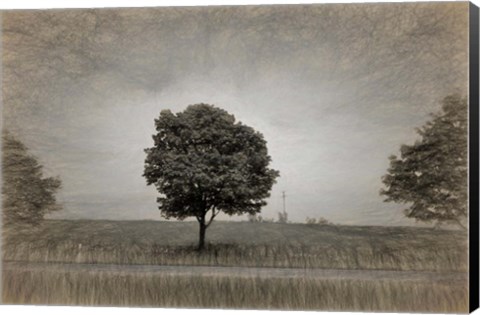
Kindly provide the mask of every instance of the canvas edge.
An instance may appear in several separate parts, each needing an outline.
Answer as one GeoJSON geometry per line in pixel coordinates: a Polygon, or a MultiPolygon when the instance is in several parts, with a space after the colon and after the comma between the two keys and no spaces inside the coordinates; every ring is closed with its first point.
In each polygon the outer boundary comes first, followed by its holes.
{"type": "Polygon", "coordinates": [[[470,1],[469,12],[469,131],[470,135],[469,140],[469,237],[469,310],[471,313],[479,307],[479,8],[470,1]]]}

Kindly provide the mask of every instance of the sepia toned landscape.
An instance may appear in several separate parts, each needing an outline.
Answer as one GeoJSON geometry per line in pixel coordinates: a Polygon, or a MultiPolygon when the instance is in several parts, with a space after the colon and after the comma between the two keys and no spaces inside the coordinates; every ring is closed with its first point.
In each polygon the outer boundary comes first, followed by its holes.
{"type": "Polygon", "coordinates": [[[343,311],[457,313],[468,312],[468,99],[468,3],[445,3],[340,4],[2,11],[2,234],[1,303],[12,304],[343,311]]]}

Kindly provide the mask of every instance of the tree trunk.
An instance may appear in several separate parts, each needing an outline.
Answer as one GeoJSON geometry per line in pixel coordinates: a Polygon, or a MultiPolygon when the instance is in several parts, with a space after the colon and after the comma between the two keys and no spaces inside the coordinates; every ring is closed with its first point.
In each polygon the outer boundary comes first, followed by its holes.
{"type": "Polygon", "coordinates": [[[199,239],[198,248],[196,248],[200,251],[204,249],[205,241],[205,234],[207,226],[206,227],[205,220],[200,220],[199,223],[199,239]]]}

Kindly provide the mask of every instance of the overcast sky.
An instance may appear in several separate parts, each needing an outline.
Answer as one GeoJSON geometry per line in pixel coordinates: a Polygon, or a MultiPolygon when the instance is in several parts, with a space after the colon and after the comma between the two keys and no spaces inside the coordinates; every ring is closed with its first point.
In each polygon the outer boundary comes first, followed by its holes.
{"type": "Polygon", "coordinates": [[[267,141],[273,167],[281,174],[262,213],[264,217],[275,218],[282,209],[281,191],[287,192],[287,211],[291,221],[304,222],[306,217],[324,217],[333,222],[345,224],[412,224],[401,215],[405,205],[386,204],[378,194],[388,165],[388,155],[397,154],[400,144],[411,143],[417,138],[414,130],[428,120],[430,112],[438,111],[440,100],[450,93],[466,94],[468,79],[468,3],[347,4],[286,6],[29,11],[3,12],[3,122],[5,127],[27,145],[43,164],[47,175],[59,175],[64,185],[57,197],[65,209],[51,217],[65,218],[159,219],[155,188],[146,184],[142,176],[145,155],[143,149],[152,146],[153,122],[163,108],[178,112],[195,103],[210,103],[227,110],[239,120],[261,132],[267,141]]]}

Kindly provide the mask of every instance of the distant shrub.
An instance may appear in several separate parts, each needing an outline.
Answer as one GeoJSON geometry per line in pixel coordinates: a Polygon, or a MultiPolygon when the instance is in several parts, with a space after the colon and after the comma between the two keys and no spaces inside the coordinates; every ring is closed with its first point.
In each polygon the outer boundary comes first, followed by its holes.
{"type": "Polygon", "coordinates": [[[306,220],[306,224],[314,224],[316,223],[316,219],[315,218],[311,218],[307,217],[306,220]]]}
{"type": "Polygon", "coordinates": [[[248,217],[248,221],[252,223],[259,223],[263,222],[263,219],[261,215],[253,214],[249,214],[248,217]]]}
{"type": "Polygon", "coordinates": [[[317,222],[317,224],[324,225],[328,225],[333,223],[330,222],[326,219],[322,217],[320,217],[317,222]]]}

